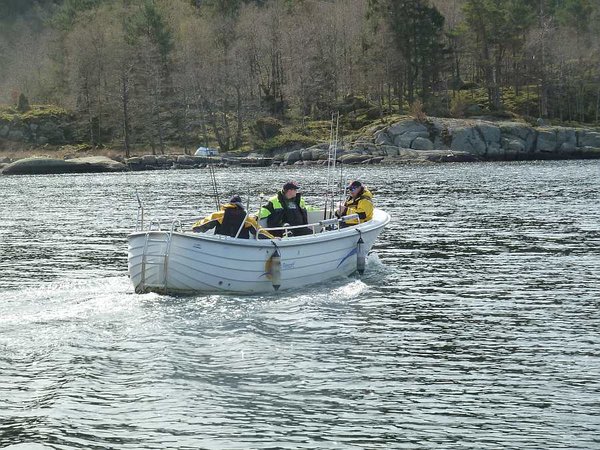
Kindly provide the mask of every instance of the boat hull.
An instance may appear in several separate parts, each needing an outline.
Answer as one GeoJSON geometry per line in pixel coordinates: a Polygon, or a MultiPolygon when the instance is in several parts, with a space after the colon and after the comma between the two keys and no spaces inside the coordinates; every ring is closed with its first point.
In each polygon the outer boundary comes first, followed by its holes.
{"type": "Polygon", "coordinates": [[[212,292],[257,293],[299,288],[338,277],[348,276],[357,270],[358,254],[364,254],[370,250],[376,239],[390,219],[385,212],[377,210],[374,219],[364,224],[339,230],[327,231],[312,235],[272,240],[237,239],[226,236],[181,232],[153,231],[135,232],[128,236],[129,252],[128,260],[129,274],[136,292],[181,293],[212,292]]]}

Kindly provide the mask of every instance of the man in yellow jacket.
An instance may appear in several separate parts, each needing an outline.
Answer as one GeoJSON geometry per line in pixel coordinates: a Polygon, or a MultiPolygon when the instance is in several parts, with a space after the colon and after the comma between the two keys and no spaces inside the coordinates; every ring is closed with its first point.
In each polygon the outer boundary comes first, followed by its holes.
{"type": "Polygon", "coordinates": [[[372,202],[373,194],[358,180],[352,182],[347,188],[349,195],[344,204],[335,213],[336,217],[340,217],[348,215],[358,214],[358,219],[349,220],[341,226],[351,226],[371,220],[373,217],[373,213],[374,207],[372,202]]]}
{"type": "Polygon", "coordinates": [[[215,234],[224,235],[246,239],[250,238],[250,231],[254,234],[259,233],[265,237],[271,239],[275,236],[260,228],[254,217],[247,215],[239,195],[234,195],[227,204],[223,205],[220,211],[215,212],[200,221],[197,221],[192,227],[193,232],[205,232],[215,227],[215,234]],[[240,226],[244,223],[243,227],[240,226]],[[237,235],[239,229],[239,235],[237,235]]]}

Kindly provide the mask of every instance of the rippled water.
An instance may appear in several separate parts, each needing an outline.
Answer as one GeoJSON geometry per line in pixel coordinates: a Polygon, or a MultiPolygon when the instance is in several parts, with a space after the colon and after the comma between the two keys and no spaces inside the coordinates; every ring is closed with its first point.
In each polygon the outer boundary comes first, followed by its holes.
{"type": "MultiPolygon", "coordinates": [[[[600,448],[600,183],[598,161],[505,163],[351,168],[343,177],[361,176],[375,189],[377,203],[394,217],[376,245],[363,278],[345,279],[301,290],[268,295],[175,297],[134,294],[126,273],[126,235],[134,223],[136,211],[135,188],[141,193],[148,214],[160,218],[196,216],[211,209],[209,176],[204,170],[98,175],[0,177],[0,282],[0,447],[37,443],[39,448],[133,449],[144,448],[516,448],[600,448]]],[[[325,170],[218,170],[223,198],[235,192],[263,191],[268,195],[288,177],[301,181],[309,201],[317,203],[325,170]]]]}

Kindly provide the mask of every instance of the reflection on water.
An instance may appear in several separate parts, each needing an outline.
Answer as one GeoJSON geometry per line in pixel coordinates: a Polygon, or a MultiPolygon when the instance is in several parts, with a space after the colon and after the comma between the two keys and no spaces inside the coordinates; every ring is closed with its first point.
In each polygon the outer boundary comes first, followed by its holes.
{"type": "MultiPolygon", "coordinates": [[[[465,164],[348,170],[348,179],[361,174],[374,189],[378,204],[394,217],[369,257],[365,275],[296,291],[253,296],[208,295],[185,297],[134,294],[126,273],[126,233],[133,225],[137,205],[132,192],[139,190],[148,214],[158,218],[198,216],[211,210],[209,175],[201,171],[0,178],[2,200],[6,213],[0,217],[0,446],[34,442],[49,448],[485,448],[600,448],[600,340],[598,336],[600,296],[600,189],[595,162],[465,164]]],[[[256,170],[247,175],[242,170],[218,171],[223,199],[233,193],[264,192],[288,179],[302,180],[308,202],[318,204],[326,172],[320,169],[256,170]]],[[[250,204],[256,209],[259,198],[254,194],[250,204]]]]}

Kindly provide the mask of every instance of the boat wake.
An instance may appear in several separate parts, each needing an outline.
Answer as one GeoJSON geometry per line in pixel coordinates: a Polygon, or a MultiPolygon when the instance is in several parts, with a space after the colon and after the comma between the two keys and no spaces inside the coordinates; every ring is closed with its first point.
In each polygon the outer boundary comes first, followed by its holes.
{"type": "Polygon", "coordinates": [[[82,280],[65,279],[39,285],[35,287],[29,286],[23,289],[9,290],[0,293],[5,311],[0,316],[0,326],[21,325],[36,322],[65,321],[84,318],[101,310],[121,309],[124,303],[119,299],[131,293],[131,289],[128,278],[124,276],[111,277],[82,280]]]}

